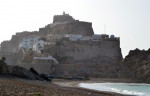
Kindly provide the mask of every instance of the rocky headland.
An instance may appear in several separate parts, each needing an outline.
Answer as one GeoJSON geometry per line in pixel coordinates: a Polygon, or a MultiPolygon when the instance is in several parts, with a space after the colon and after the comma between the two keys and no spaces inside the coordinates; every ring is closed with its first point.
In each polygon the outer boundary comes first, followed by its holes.
{"type": "Polygon", "coordinates": [[[149,83],[150,83],[150,49],[146,50],[142,50],[136,49],[135,50],[131,50],[127,56],[125,57],[124,62],[123,62],[126,68],[128,68],[127,73],[128,76],[132,78],[135,78],[142,81],[142,82],[149,83]]]}

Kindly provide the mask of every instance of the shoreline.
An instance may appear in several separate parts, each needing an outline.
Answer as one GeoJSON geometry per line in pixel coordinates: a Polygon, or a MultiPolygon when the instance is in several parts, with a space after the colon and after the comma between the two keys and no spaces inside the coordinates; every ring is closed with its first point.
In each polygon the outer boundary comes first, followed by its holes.
{"type": "Polygon", "coordinates": [[[83,81],[85,80],[81,81],[80,80],[78,81],[65,80],[61,81],[63,80],[55,80],[55,82],[53,82],[54,84],[65,87],[69,87],[83,89],[93,91],[105,93],[111,94],[115,94],[117,96],[134,96],[132,95],[128,95],[114,92],[108,91],[104,91],[93,89],[84,88],[79,86],[80,83],[90,83],[88,84],[93,83],[139,83],[141,82],[133,79],[121,78],[116,79],[108,78],[92,78],[91,80],[87,80],[83,81]]]}
{"type": "MultiPolygon", "coordinates": [[[[0,75],[0,96],[133,96],[131,95],[125,95],[117,93],[101,91],[94,90],[83,88],[76,86],[80,83],[89,82],[101,81],[98,79],[96,81],[96,79],[85,81],[75,81],[59,79],[55,79],[51,82],[45,81],[31,80],[15,77],[1,77],[0,75]],[[42,94],[40,95],[34,95],[36,94],[42,94]]],[[[112,81],[114,80],[109,80],[112,81]]]]}
{"type": "Polygon", "coordinates": [[[77,85],[80,83],[140,83],[142,82],[133,79],[121,78],[93,78],[90,80],[73,80],[75,81],[70,80],[56,79],[53,81],[53,83],[60,86],[69,87],[79,87],[77,85]]]}
{"type": "Polygon", "coordinates": [[[141,82],[136,80],[124,78],[115,79],[109,78],[92,78],[91,80],[87,80],[83,81],[85,80],[81,81],[82,80],[77,81],[65,80],[55,80],[53,83],[60,86],[64,87],[68,87],[82,89],[93,91],[103,93],[109,94],[113,94],[115,96],[115,95],[118,96],[132,96],[134,95],[129,95],[113,92],[107,91],[103,91],[92,89],[84,88],[79,86],[80,83],[90,83],[88,84],[93,83],[139,83],[141,82]]]}

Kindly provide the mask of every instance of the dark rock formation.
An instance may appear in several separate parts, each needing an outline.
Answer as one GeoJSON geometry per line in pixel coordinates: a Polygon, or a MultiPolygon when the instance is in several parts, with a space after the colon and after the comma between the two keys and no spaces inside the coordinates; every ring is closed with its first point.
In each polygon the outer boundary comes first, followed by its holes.
{"type": "Polygon", "coordinates": [[[131,50],[127,56],[125,57],[124,62],[124,63],[128,69],[129,73],[128,71],[129,74],[128,74],[131,78],[135,78],[144,82],[149,83],[150,83],[150,49],[146,50],[142,50],[136,49],[135,50],[131,50]]]}
{"type": "Polygon", "coordinates": [[[25,78],[33,80],[44,80],[39,76],[26,69],[22,67],[16,66],[8,66],[8,74],[13,75],[19,77],[25,78]]]}
{"type": "Polygon", "coordinates": [[[36,74],[35,74],[28,70],[22,67],[17,66],[13,66],[7,65],[4,61],[0,60],[0,75],[13,75],[19,77],[25,78],[33,80],[43,80],[41,77],[36,74]]]}

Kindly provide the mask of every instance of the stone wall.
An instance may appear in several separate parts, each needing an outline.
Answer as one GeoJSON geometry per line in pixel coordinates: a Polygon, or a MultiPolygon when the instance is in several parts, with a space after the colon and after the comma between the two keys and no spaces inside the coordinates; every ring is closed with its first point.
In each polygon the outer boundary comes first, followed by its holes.
{"type": "Polygon", "coordinates": [[[87,76],[95,78],[117,78],[118,76],[117,67],[119,64],[120,63],[108,64],[104,64],[106,63],[102,64],[98,65],[100,64],[64,64],[56,65],[55,71],[54,75],[59,76],[66,76],[64,77],[73,76],[78,76],[85,77],[87,76]]]}
{"type": "Polygon", "coordinates": [[[55,15],[53,18],[53,23],[58,22],[71,22],[76,20],[72,17],[73,16],[68,15],[55,15]]]}
{"type": "Polygon", "coordinates": [[[21,49],[18,55],[18,59],[17,60],[16,65],[27,68],[28,69],[32,68],[31,67],[35,69],[38,73],[51,73],[53,72],[52,68],[54,68],[52,67],[56,65],[54,61],[50,60],[36,60],[32,58],[37,57],[41,57],[45,54],[38,54],[31,50],[26,50],[26,51],[23,49],[21,49]]]}
{"type": "Polygon", "coordinates": [[[75,34],[79,35],[92,36],[94,34],[92,26],[92,23],[86,22],[67,22],[69,23],[58,24],[50,28],[47,33],[50,34],[75,34]]]}
{"type": "Polygon", "coordinates": [[[45,61],[39,60],[38,62],[26,63],[20,63],[19,66],[23,67],[29,70],[31,67],[35,69],[37,72],[41,74],[41,73],[48,74],[46,73],[50,74],[54,74],[52,73],[56,70],[54,70],[55,63],[52,61],[45,61]]]}
{"type": "Polygon", "coordinates": [[[113,40],[95,41],[96,42],[90,41],[81,41],[73,42],[65,41],[57,42],[56,45],[51,46],[47,46],[46,51],[45,49],[45,54],[49,54],[56,58],[58,60],[59,64],[55,66],[56,72],[55,70],[55,75],[62,76],[85,76],[87,75],[93,77],[109,77],[113,78],[114,77],[119,77],[117,76],[121,75],[116,72],[119,65],[119,63],[122,59],[122,57],[119,39],[117,40],[113,40]]]}
{"type": "Polygon", "coordinates": [[[112,41],[106,40],[102,41],[98,41],[92,42],[93,41],[84,42],[80,41],[76,42],[63,41],[58,43],[58,41],[55,46],[48,46],[46,49],[45,53],[47,53],[51,55],[57,59],[57,60],[63,64],[65,63],[82,64],[87,64],[92,63],[99,64],[103,63],[118,62],[122,60],[122,56],[121,51],[119,40],[112,41]]]}
{"type": "MultiPolygon", "coordinates": [[[[99,71],[95,71],[100,68],[104,69],[99,72],[101,72],[106,71],[106,74],[109,78],[109,73],[112,71],[108,72],[107,73],[107,69],[109,65],[110,66],[115,63],[116,64],[122,60],[122,56],[121,52],[120,43],[119,39],[115,40],[110,40],[94,41],[96,42],[90,41],[80,41],[72,42],[63,40],[61,41],[55,42],[57,43],[46,47],[44,52],[43,54],[50,56],[50,55],[57,59],[59,63],[60,64],[55,66],[56,70],[55,74],[59,76],[59,73],[71,75],[72,74],[78,75],[82,73],[83,75],[86,74],[95,76],[99,71]],[[87,72],[85,74],[84,68],[87,72]],[[77,66],[79,65],[80,67],[77,66]]],[[[51,34],[73,34],[87,36],[91,36],[94,34],[92,26],[92,23],[88,22],[74,21],[75,20],[71,17],[65,17],[61,20],[62,17],[57,16],[55,17],[54,15],[54,22],[62,22],[58,24],[54,24],[51,26],[52,24],[49,24],[43,28],[40,28],[39,31],[29,32],[25,31],[23,32],[17,33],[13,35],[10,41],[5,41],[1,43],[1,56],[5,56],[6,58],[6,62],[11,65],[19,65],[28,68],[32,67],[40,73],[52,73],[53,62],[49,61],[43,62],[34,62],[33,57],[38,56],[34,52],[30,50],[26,51],[21,49],[20,51],[19,48],[19,43],[21,43],[24,37],[31,35],[35,35],[44,36],[51,34]],[[68,22],[65,21],[70,21],[68,22]]],[[[111,69],[113,67],[109,67],[111,71],[111,69]]]]}
{"type": "Polygon", "coordinates": [[[3,52],[5,53],[1,52],[0,54],[0,58],[3,57],[7,58],[6,59],[6,63],[9,65],[16,65],[16,64],[18,57],[18,53],[10,52],[3,52]]]}

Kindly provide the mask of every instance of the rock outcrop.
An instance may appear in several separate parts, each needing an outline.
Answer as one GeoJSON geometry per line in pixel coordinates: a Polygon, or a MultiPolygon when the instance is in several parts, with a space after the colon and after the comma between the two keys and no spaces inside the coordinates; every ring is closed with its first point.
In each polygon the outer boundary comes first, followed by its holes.
{"type": "Polygon", "coordinates": [[[39,76],[26,69],[22,67],[16,66],[8,66],[7,71],[8,69],[8,74],[10,75],[14,75],[15,76],[29,79],[34,80],[44,80],[39,76]]]}
{"type": "Polygon", "coordinates": [[[26,69],[22,67],[17,66],[13,66],[7,65],[4,61],[0,60],[0,75],[13,75],[19,77],[25,78],[33,80],[44,80],[39,76],[26,69]]]}
{"type": "Polygon", "coordinates": [[[136,50],[131,50],[127,56],[125,57],[124,62],[125,66],[127,67],[129,72],[128,73],[129,77],[134,78],[135,78],[142,81],[146,83],[150,83],[150,49],[146,51],[147,50],[143,50],[135,49],[136,50]]]}

